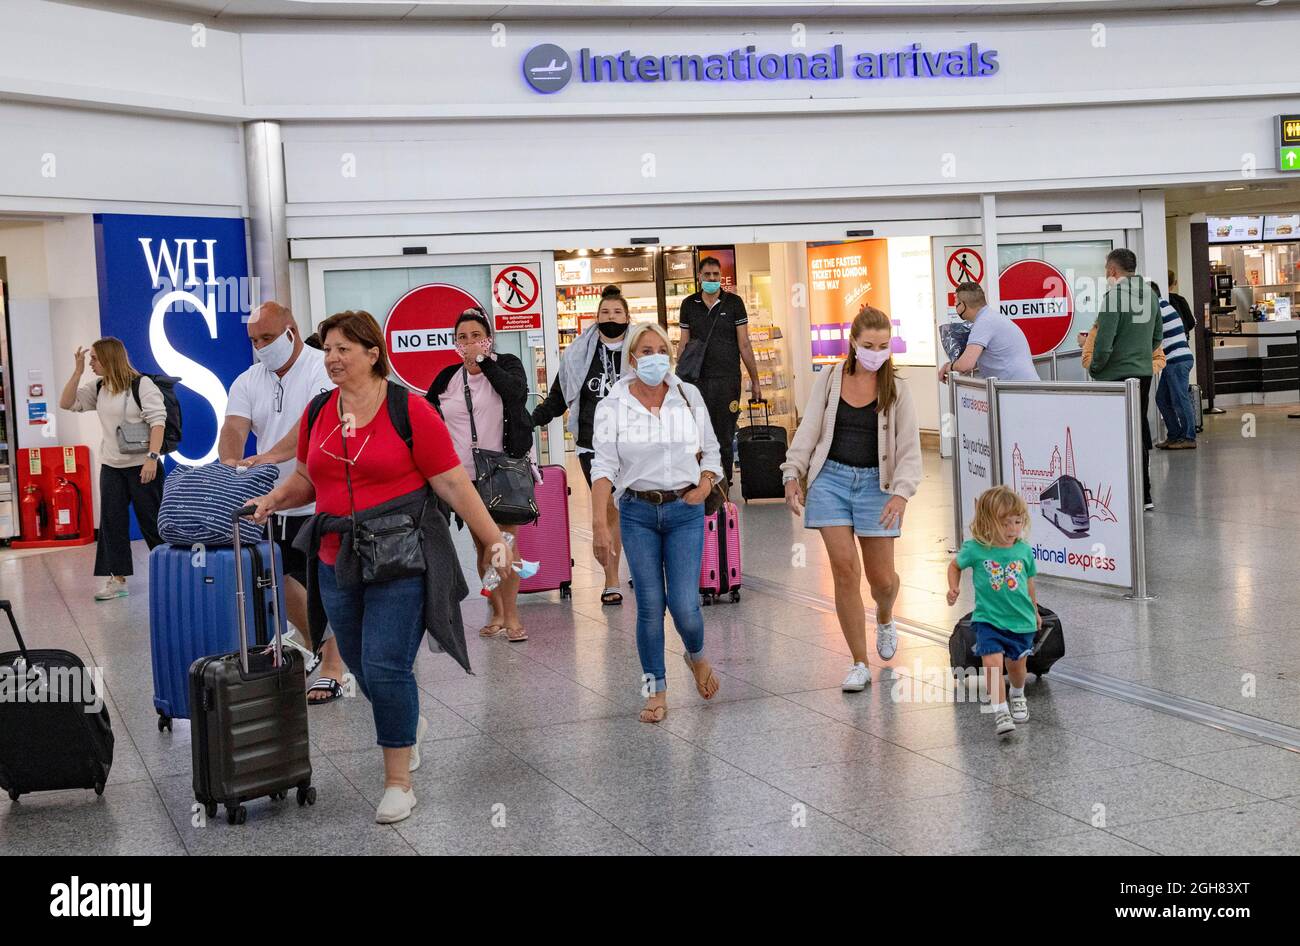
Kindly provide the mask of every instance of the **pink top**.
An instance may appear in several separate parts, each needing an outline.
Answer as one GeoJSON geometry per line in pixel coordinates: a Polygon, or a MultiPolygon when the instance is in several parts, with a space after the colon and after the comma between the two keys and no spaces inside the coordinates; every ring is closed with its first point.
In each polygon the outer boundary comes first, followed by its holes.
{"type": "MultiPolygon", "coordinates": [[[[478,435],[478,448],[486,450],[503,451],[503,436],[504,409],[502,401],[485,374],[468,374],[470,393],[474,408],[474,419],[478,435]]],[[[475,474],[471,450],[471,429],[462,384],[468,373],[459,370],[452,378],[440,400],[440,406],[458,457],[472,480],[475,474]]]]}

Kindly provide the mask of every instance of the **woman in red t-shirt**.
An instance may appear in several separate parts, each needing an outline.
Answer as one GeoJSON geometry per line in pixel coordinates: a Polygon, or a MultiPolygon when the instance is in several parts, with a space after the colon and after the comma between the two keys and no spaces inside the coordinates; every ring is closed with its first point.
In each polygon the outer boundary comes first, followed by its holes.
{"type": "MultiPolygon", "coordinates": [[[[311,425],[305,413],[299,435],[297,472],[270,494],[257,500],[259,521],[279,508],[293,508],[315,500],[317,515],[345,517],[429,487],[463,519],[484,552],[484,567],[490,567],[495,552],[504,549],[500,528],[494,524],[459,459],[444,424],[422,397],[411,393],[407,401],[412,439],[409,449],[387,413],[389,364],[379,326],[368,312],[344,312],[331,316],[320,327],[327,371],[337,387],[311,425]]],[[[343,658],[371,705],[379,744],[384,749],[385,791],[375,817],[380,824],[406,819],[416,802],[409,776],[420,764],[419,743],[428,723],[419,713],[419,694],[412,670],[425,629],[426,574],[345,588],[335,575],[341,534],[325,532],[320,535],[316,586],[343,658]]]]}

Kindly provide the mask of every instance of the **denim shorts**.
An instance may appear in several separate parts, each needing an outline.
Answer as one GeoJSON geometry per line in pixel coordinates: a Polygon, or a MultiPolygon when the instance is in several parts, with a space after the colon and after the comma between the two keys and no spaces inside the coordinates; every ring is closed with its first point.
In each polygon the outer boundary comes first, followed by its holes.
{"type": "Polygon", "coordinates": [[[810,529],[831,526],[852,526],[856,536],[877,537],[896,537],[900,535],[900,528],[885,529],[880,523],[880,517],[891,494],[881,491],[879,467],[854,467],[827,459],[808,490],[805,505],[805,526],[810,529]]]}
{"type": "Polygon", "coordinates": [[[972,651],[978,656],[1001,653],[1011,660],[1018,660],[1032,653],[1035,633],[1018,633],[998,628],[985,622],[973,621],[971,626],[976,638],[972,651]]]}

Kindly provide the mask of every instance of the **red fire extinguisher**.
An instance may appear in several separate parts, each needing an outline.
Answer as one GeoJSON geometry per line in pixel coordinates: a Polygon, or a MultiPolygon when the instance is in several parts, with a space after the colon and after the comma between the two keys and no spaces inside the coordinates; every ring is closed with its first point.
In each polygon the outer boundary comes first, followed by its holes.
{"type": "Polygon", "coordinates": [[[65,478],[60,477],[52,494],[52,503],[54,512],[53,537],[57,540],[74,540],[80,538],[81,495],[78,487],[65,478]]]}
{"type": "Polygon", "coordinates": [[[30,541],[38,541],[45,538],[46,516],[46,509],[40,487],[34,484],[30,484],[25,487],[25,493],[20,502],[20,524],[21,536],[30,541]]]}

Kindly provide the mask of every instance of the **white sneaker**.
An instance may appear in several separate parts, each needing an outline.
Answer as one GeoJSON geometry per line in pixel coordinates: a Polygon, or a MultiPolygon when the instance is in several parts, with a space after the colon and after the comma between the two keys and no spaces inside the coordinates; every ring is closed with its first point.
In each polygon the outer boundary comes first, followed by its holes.
{"type": "Polygon", "coordinates": [[[1010,715],[1014,722],[1022,723],[1028,720],[1029,716],[1027,698],[1023,695],[1019,696],[1009,696],[1009,701],[1010,715]]]}
{"type": "Polygon", "coordinates": [[[1012,733],[1016,728],[1015,724],[1010,713],[1006,711],[999,711],[995,717],[995,732],[998,736],[1002,736],[1012,733]]]}
{"type": "Polygon", "coordinates": [[[94,596],[95,600],[100,601],[106,601],[121,597],[129,596],[129,592],[125,578],[118,578],[110,577],[106,579],[100,591],[96,592],[94,596]]]}
{"type": "Polygon", "coordinates": [[[416,804],[416,797],[411,789],[405,789],[395,786],[386,787],[384,794],[376,811],[375,823],[384,824],[390,824],[402,821],[409,817],[416,804]]]}
{"type": "Polygon", "coordinates": [[[848,675],[843,682],[841,688],[845,692],[861,692],[871,681],[870,670],[866,664],[859,662],[854,664],[848,675]]]}
{"type": "Polygon", "coordinates": [[[892,619],[889,623],[877,625],[877,651],[882,660],[891,660],[895,654],[897,647],[897,632],[895,623],[892,619]]]}
{"type": "Polygon", "coordinates": [[[417,731],[414,744],[411,748],[409,767],[409,771],[413,772],[419,768],[421,764],[420,743],[428,727],[427,719],[421,715],[417,725],[417,731]]]}

